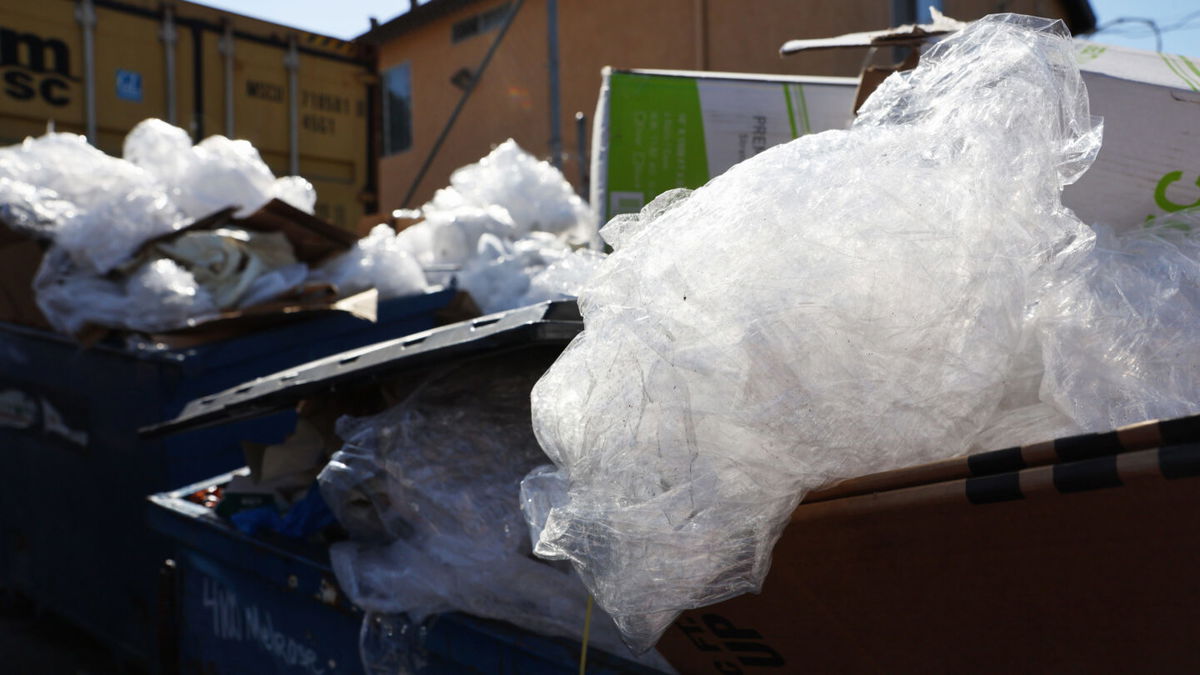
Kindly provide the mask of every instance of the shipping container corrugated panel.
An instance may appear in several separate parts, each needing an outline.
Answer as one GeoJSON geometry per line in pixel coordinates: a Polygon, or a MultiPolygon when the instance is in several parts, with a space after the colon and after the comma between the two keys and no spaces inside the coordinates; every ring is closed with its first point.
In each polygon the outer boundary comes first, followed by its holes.
{"type": "Polygon", "coordinates": [[[186,2],[161,3],[156,0],[95,1],[56,0],[34,3],[19,0],[0,0],[0,145],[43,133],[50,123],[57,130],[85,134],[94,131],[93,143],[108,153],[119,156],[125,134],[141,120],[156,116],[183,127],[197,140],[216,133],[251,141],[277,176],[298,173],[314,183],[318,192],[317,214],[342,227],[354,229],[374,195],[367,91],[374,81],[372,61],[361,48],[351,43],[186,2]],[[95,99],[89,125],[88,87],[95,99]]]}

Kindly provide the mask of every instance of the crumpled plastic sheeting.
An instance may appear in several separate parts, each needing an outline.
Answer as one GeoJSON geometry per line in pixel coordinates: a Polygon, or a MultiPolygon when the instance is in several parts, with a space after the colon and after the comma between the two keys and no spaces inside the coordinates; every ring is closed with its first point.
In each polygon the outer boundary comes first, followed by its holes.
{"type": "MultiPolygon", "coordinates": [[[[405,613],[418,622],[433,613],[456,611],[509,622],[541,633],[579,638],[587,598],[585,588],[569,570],[530,558],[528,532],[517,504],[521,476],[545,459],[529,426],[529,391],[554,354],[538,351],[462,362],[425,378],[400,404],[376,416],[340,420],[338,433],[346,442],[318,477],[323,495],[353,540],[332,545],[331,558],[340,585],[355,604],[370,613],[405,613]]],[[[593,619],[593,641],[609,648],[622,649],[613,623],[599,617],[593,619]]]]}
{"type": "Polygon", "coordinates": [[[127,279],[117,280],[81,272],[64,249],[52,247],[47,253],[34,281],[37,304],[51,324],[62,333],[77,334],[89,325],[126,327],[132,330],[155,332],[187,326],[190,320],[217,314],[218,308],[206,291],[197,284],[192,274],[170,259],[159,259],[141,267],[127,279]]]}
{"type": "Polygon", "coordinates": [[[579,297],[587,328],[539,382],[532,395],[536,436],[565,479],[566,493],[535,498],[551,507],[534,551],[541,557],[569,560],[636,650],[651,646],[679,612],[759,588],[781,529],[805,492],[835,480],[963,453],[1002,400],[1024,332],[1023,318],[1059,260],[1091,245],[1092,233],[1060,205],[1059,192],[1087,168],[1099,148],[1100,128],[1092,121],[1071,43],[1061,23],[1007,14],[984,18],[929,49],[915,70],[888,78],[866,103],[852,128],[810,135],[760,153],[690,194],[601,232],[616,249],[579,297]]]}
{"type": "Polygon", "coordinates": [[[69,252],[82,269],[104,275],[123,262],[145,241],[159,235],[169,233],[182,227],[186,221],[160,188],[139,186],[122,193],[114,194],[111,199],[80,211],[60,223],[55,233],[54,244],[69,252]]]}
{"type": "Polygon", "coordinates": [[[530,305],[549,300],[562,300],[576,297],[578,290],[595,272],[605,255],[588,249],[573,250],[561,239],[547,233],[534,232],[519,240],[511,241],[488,235],[481,236],[477,253],[458,277],[462,288],[466,290],[485,313],[493,313],[530,305]]]}
{"type": "Polygon", "coordinates": [[[83,136],[65,133],[48,133],[40,137],[27,139],[19,145],[0,148],[0,178],[29,185],[36,192],[25,191],[19,202],[22,210],[55,217],[55,223],[44,223],[43,232],[65,249],[82,269],[104,274],[124,260],[145,240],[181,228],[185,220],[153,176],[128,162],[109,156],[87,143],[83,136]]]}
{"type": "Polygon", "coordinates": [[[160,181],[181,211],[189,218],[199,218],[229,206],[238,206],[237,217],[247,217],[276,196],[309,213],[313,213],[316,199],[315,188],[298,175],[276,179],[252,144],[244,140],[233,140],[218,135],[209,137],[194,146],[184,130],[157,119],[147,119],[135,126],[126,137],[122,154],[131,164],[140,167],[160,181]]]}
{"type": "Polygon", "coordinates": [[[464,205],[452,210],[429,211],[424,221],[407,228],[399,233],[400,244],[412,250],[420,263],[426,267],[448,266],[461,267],[467,264],[475,254],[481,238],[488,235],[509,239],[516,235],[511,216],[502,207],[494,205],[484,206],[464,205]]]}
{"type": "Polygon", "coordinates": [[[151,188],[154,183],[153,177],[134,165],[106,154],[88,143],[85,137],[76,134],[50,132],[42,136],[26,138],[21,144],[0,148],[0,176],[54,191],[60,199],[66,200],[82,210],[95,208],[134,188],[151,188]]]}
{"type": "Polygon", "coordinates": [[[427,218],[437,212],[453,211],[464,206],[486,207],[495,205],[504,208],[511,217],[518,238],[536,230],[566,235],[576,243],[584,243],[595,229],[595,218],[585,202],[577,195],[558,169],[548,162],[538,160],[524,150],[511,138],[497,146],[479,162],[459,168],[451,176],[450,187],[439,190],[432,201],[422,208],[427,218]]]}
{"type": "MultiPolygon", "coordinates": [[[[450,186],[442,189],[418,212],[407,212],[408,217],[420,215],[424,220],[401,231],[395,238],[394,248],[409,252],[421,266],[429,285],[455,283],[467,291],[486,314],[555,299],[574,298],[583,282],[591,276],[602,255],[588,250],[573,251],[574,246],[587,241],[594,233],[595,217],[556,168],[531,156],[509,138],[480,161],[454,171],[450,186]]],[[[340,278],[343,285],[355,285],[369,278],[375,251],[368,251],[363,256],[349,255],[325,273],[340,278]]]]}
{"type": "MultiPolygon", "coordinates": [[[[266,275],[297,264],[291,244],[281,232],[253,232],[238,228],[229,227],[212,230],[188,231],[169,241],[157,243],[153,247],[153,253],[167,257],[189,269],[196,282],[205,289],[219,308],[228,309],[246,305],[244,299],[248,297],[261,298],[262,291],[251,293],[257,282],[266,275]]],[[[278,289],[280,293],[301,284],[307,275],[307,267],[302,265],[298,269],[305,274],[291,275],[292,286],[278,289]]]]}
{"type": "Polygon", "coordinates": [[[0,221],[16,230],[38,239],[48,239],[52,237],[58,223],[73,216],[76,211],[75,205],[60,198],[55,191],[45,188],[40,188],[21,181],[0,176],[0,221]]]}
{"type": "Polygon", "coordinates": [[[1056,287],[1039,307],[1037,329],[1043,352],[1045,374],[1041,382],[1040,399],[1066,414],[1086,431],[1102,431],[1149,419],[1167,419],[1200,412],[1200,234],[1200,210],[1166,215],[1146,226],[1117,234],[1099,227],[1096,249],[1075,275],[1056,287]]]}
{"type": "Polygon", "coordinates": [[[405,245],[404,239],[388,225],[381,224],[376,226],[350,250],[333,258],[313,272],[312,280],[329,282],[337,288],[340,295],[346,296],[373,288],[378,290],[380,299],[385,299],[417,295],[427,291],[428,285],[421,266],[411,249],[405,245]]]}

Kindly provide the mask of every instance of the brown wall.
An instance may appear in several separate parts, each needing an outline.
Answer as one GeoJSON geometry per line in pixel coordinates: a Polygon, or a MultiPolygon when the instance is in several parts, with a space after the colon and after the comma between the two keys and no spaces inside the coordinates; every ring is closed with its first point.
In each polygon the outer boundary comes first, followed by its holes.
{"type": "MultiPolygon", "coordinates": [[[[574,116],[578,110],[588,117],[585,139],[590,149],[590,127],[603,67],[646,68],[856,76],[866,56],[866,50],[822,51],[781,58],[777,50],[787,39],[822,37],[891,26],[890,0],[558,0],[559,52],[564,173],[579,189],[578,138],[574,116]]],[[[448,183],[450,172],[485,155],[492,146],[512,136],[527,151],[544,158],[550,153],[546,0],[527,0],[408,207],[417,207],[448,183]]],[[[401,201],[462,92],[449,79],[459,68],[475,69],[498,32],[493,30],[453,44],[450,37],[452,23],[502,4],[499,0],[486,0],[423,25],[380,46],[379,67],[383,70],[406,61],[411,64],[413,99],[413,146],[407,151],[380,159],[380,206],[383,214],[402,206],[401,201]]],[[[944,0],[946,14],[966,21],[998,10],[1063,16],[1057,0],[944,0]]]]}

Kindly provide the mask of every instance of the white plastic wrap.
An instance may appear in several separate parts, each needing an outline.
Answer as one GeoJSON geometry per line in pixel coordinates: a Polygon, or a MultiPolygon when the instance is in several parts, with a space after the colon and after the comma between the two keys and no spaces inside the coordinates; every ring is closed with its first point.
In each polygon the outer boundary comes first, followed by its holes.
{"type": "Polygon", "coordinates": [[[158,119],[147,119],[135,126],[124,140],[123,155],[130,164],[140,167],[159,181],[181,211],[190,218],[199,218],[229,206],[238,206],[237,217],[248,216],[276,196],[309,213],[313,213],[316,197],[315,190],[305,179],[295,176],[276,179],[253,145],[244,140],[232,140],[222,136],[210,136],[193,147],[186,132],[158,119]]]}
{"type": "Polygon", "coordinates": [[[141,267],[127,279],[115,280],[99,276],[79,269],[65,250],[52,246],[44,259],[34,282],[37,304],[50,323],[62,333],[77,334],[90,325],[124,328],[147,332],[156,332],[184,327],[192,319],[217,314],[217,307],[205,290],[197,284],[192,274],[169,259],[159,259],[141,267]]]}
{"type": "MultiPolygon", "coordinates": [[[[433,613],[456,611],[505,621],[545,634],[579,637],[586,605],[586,589],[569,570],[530,558],[528,532],[517,503],[521,477],[544,459],[529,425],[529,391],[554,354],[536,351],[462,362],[422,379],[398,406],[372,417],[341,419],[337,432],[346,442],[319,476],[323,496],[354,540],[333,545],[330,556],[340,585],[356,605],[371,613],[405,613],[418,622],[433,613]]],[[[593,622],[595,644],[623,651],[612,622],[599,615],[593,622]]]]}
{"type": "Polygon", "coordinates": [[[440,266],[461,267],[469,263],[475,254],[481,237],[488,234],[505,239],[511,239],[516,234],[513,222],[507,211],[496,205],[483,206],[464,205],[451,210],[441,210],[429,212],[424,221],[403,230],[399,236],[403,245],[413,251],[422,265],[427,267],[440,266]]]}
{"type": "Polygon", "coordinates": [[[48,239],[52,237],[60,222],[73,216],[77,211],[74,204],[60,198],[55,191],[45,188],[40,188],[21,181],[0,177],[0,221],[22,232],[39,239],[48,239]]]}
{"type": "Polygon", "coordinates": [[[604,255],[590,250],[572,250],[563,240],[548,233],[534,232],[519,240],[510,241],[486,234],[479,240],[478,251],[458,276],[459,282],[485,313],[493,313],[546,301],[575,298],[581,287],[595,272],[604,255]]]}
{"type": "Polygon", "coordinates": [[[52,192],[40,193],[43,198],[54,195],[53,202],[46,204],[41,214],[55,217],[56,221],[43,228],[75,261],[82,269],[104,274],[123,261],[146,240],[179,228],[186,222],[152,175],[127,162],[109,156],[88,144],[83,136],[64,133],[49,133],[40,137],[27,139],[21,144],[0,149],[0,177],[52,192]]]}
{"type": "Polygon", "coordinates": [[[454,211],[464,206],[486,207],[495,205],[504,208],[510,215],[518,237],[533,231],[542,231],[566,235],[576,243],[587,242],[595,228],[594,217],[584,201],[577,195],[558,169],[547,162],[538,160],[520,148],[514,140],[508,138],[477,163],[458,168],[451,176],[451,187],[438,191],[432,201],[423,207],[426,217],[438,212],[454,211]]]}
{"type": "Polygon", "coordinates": [[[1059,192],[1086,169],[1099,147],[1100,128],[1091,120],[1071,41],[1060,23],[1008,14],[980,20],[928,50],[916,70],[888,78],[867,102],[852,129],[806,136],[756,155],[688,196],[676,195],[602,233],[616,249],[579,296],[587,327],[532,392],[537,439],[561,472],[566,493],[526,497],[551,507],[534,551],[541,557],[570,560],[634,648],[650,647],[679,612],[759,588],[783,525],[805,492],[834,480],[963,453],[1003,400],[1025,330],[1023,319],[1062,257],[1088,248],[1092,233],[1060,205],[1059,192]]]}
{"type": "Polygon", "coordinates": [[[76,134],[51,132],[42,136],[26,138],[21,144],[0,148],[0,176],[54,191],[62,199],[70,202],[81,210],[91,209],[135,188],[147,189],[155,185],[154,178],[136,166],[108,155],[87,143],[86,138],[76,134]]]}
{"type": "Polygon", "coordinates": [[[381,224],[374,227],[367,236],[359,240],[353,249],[331,259],[313,273],[312,280],[331,283],[338,289],[339,295],[346,296],[372,288],[378,289],[380,299],[411,296],[423,293],[427,290],[427,282],[421,266],[405,239],[401,237],[388,225],[381,224]]]}
{"type": "Polygon", "coordinates": [[[110,199],[93,204],[89,209],[79,211],[59,224],[55,237],[55,244],[69,252],[82,269],[104,275],[125,261],[147,240],[180,229],[187,221],[159,187],[138,187],[112,194],[110,199]]]}

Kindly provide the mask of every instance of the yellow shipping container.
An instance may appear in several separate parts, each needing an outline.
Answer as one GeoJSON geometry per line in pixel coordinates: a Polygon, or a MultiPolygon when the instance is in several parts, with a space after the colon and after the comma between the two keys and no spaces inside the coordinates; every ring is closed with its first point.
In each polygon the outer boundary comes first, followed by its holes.
{"type": "Polygon", "coordinates": [[[100,149],[119,156],[124,136],[138,121],[159,116],[189,131],[195,140],[217,133],[251,141],[276,175],[300,174],[317,186],[317,214],[343,228],[354,229],[364,214],[376,211],[374,141],[369,114],[376,81],[372,60],[359,45],[187,2],[83,0],[0,0],[0,144],[8,145],[44,132],[49,122],[58,130],[86,134],[100,149]]]}

